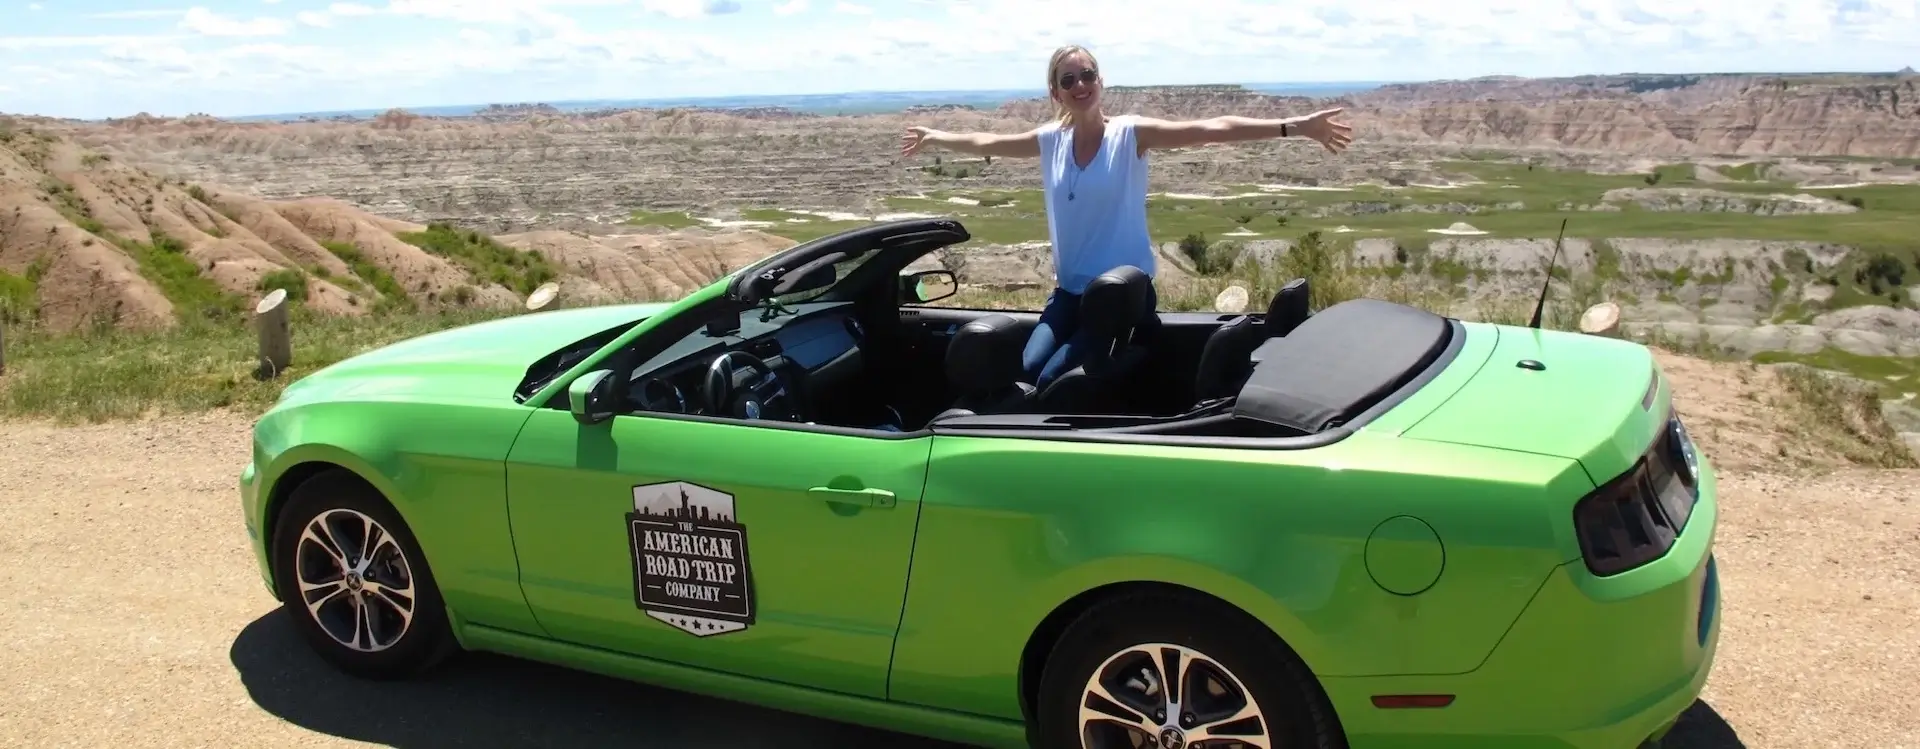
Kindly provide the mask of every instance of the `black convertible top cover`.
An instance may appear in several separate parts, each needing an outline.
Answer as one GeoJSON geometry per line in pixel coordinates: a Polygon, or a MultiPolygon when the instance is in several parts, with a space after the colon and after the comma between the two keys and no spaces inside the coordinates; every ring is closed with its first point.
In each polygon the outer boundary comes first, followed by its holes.
{"type": "Polygon", "coordinates": [[[1268,340],[1253,353],[1254,369],[1240,391],[1233,411],[1235,418],[1263,422],[1313,435],[1351,420],[1418,375],[1445,351],[1455,330],[1447,318],[1420,309],[1381,300],[1361,298],[1335,304],[1309,318],[1285,336],[1268,340]]]}

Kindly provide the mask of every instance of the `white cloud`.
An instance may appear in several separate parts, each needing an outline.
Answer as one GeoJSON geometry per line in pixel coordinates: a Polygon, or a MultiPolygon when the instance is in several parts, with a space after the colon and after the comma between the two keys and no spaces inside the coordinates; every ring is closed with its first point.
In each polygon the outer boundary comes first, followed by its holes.
{"type": "Polygon", "coordinates": [[[741,10],[741,5],[735,0],[641,0],[640,4],[643,12],[679,19],[690,19],[735,13],[741,10]]]}
{"type": "Polygon", "coordinates": [[[281,111],[352,106],[381,107],[433,101],[541,100],[912,87],[893,72],[903,57],[933,71],[951,88],[1038,88],[1047,53],[1061,43],[1089,45],[1114,85],[1220,81],[1399,80],[1493,74],[1561,75],[1591,72],[1896,68],[1913,63],[1911,40],[1920,37],[1914,0],[1823,0],[1459,0],[1455,2],[1290,0],[1281,7],[1253,0],[953,0],[865,5],[863,0],[768,0],[778,20],[724,15],[695,29],[669,28],[659,19],[712,17],[740,0],[323,0],[285,18],[236,19],[201,8],[179,12],[183,31],[232,37],[223,42],[159,36],[0,37],[0,66],[33,60],[35,71],[0,73],[16,90],[0,100],[0,110],[79,111],[281,111]],[[248,44],[302,26],[360,27],[343,19],[363,17],[371,23],[405,24],[405,35],[353,35],[319,44],[248,44]],[[809,5],[855,15],[808,15],[809,5]],[[634,19],[633,9],[658,15],[634,19]]]}
{"type": "Polygon", "coordinates": [[[27,9],[31,11],[38,11],[43,10],[44,6],[40,3],[35,2],[27,5],[27,9]]]}
{"type": "Polygon", "coordinates": [[[179,24],[180,28],[207,36],[222,36],[241,37],[284,35],[290,30],[291,25],[286,19],[261,17],[244,20],[223,16],[204,7],[196,6],[187,10],[179,24]]]}
{"type": "Polygon", "coordinates": [[[383,12],[379,9],[368,5],[351,2],[336,2],[319,11],[303,11],[295,14],[295,20],[304,25],[323,28],[333,27],[334,18],[370,16],[383,12]]]}
{"type": "Polygon", "coordinates": [[[149,18],[166,18],[180,16],[187,12],[183,9],[141,9],[137,10],[105,11],[86,14],[88,18],[112,20],[140,19],[149,18]]]}
{"type": "Polygon", "coordinates": [[[36,50],[66,48],[105,47],[121,44],[142,43],[157,39],[170,39],[174,37],[158,37],[143,35],[90,35],[86,36],[44,36],[0,37],[0,51],[36,50]]]}

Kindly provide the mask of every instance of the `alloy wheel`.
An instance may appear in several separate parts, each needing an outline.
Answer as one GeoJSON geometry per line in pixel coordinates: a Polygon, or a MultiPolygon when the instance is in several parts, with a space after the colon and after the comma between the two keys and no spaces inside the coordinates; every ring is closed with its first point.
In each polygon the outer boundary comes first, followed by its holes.
{"type": "Polygon", "coordinates": [[[416,601],[411,567],[395,536],[371,517],[353,509],[331,509],[318,514],[305,525],[295,550],[295,569],[301,602],[314,622],[336,643],[359,652],[377,652],[387,650],[406,635],[413,621],[416,601]]]}
{"type": "Polygon", "coordinates": [[[1084,749],[1273,749],[1268,723],[1244,683],[1217,660],[1191,648],[1173,644],[1155,643],[1133,646],[1110,656],[1096,668],[1084,688],[1079,714],[1081,741],[1084,749]]]}

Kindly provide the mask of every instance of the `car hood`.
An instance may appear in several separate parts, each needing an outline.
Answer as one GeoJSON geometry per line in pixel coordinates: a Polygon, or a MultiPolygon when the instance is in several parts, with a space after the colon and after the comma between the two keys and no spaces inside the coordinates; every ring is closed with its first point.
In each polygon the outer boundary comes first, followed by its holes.
{"type": "Polygon", "coordinates": [[[460,326],[395,342],[337,362],[290,384],[283,393],[282,404],[326,398],[373,400],[426,396],[434,400],[482,399],[497,403],[509,398],[532,364],[567,345],[615,327],[635,323],[668,308],[672,303],[648,303],[577,308],[518,315],[460,326]]]}
{"type": "Polygon", "coordinates": [[[1666,421],[1670,396],[1664,387],[1654,388],[1658,367],[1649,349],[1631,341],[1573,333],[1511,326],[1486,326],[1499,332],[1492,355],[1472,378],[1439,407],[1401,435],[1406,438],[1462,444],[1569,458],[1578,461],[1597,483],[1628,470],[1666,421]]]}

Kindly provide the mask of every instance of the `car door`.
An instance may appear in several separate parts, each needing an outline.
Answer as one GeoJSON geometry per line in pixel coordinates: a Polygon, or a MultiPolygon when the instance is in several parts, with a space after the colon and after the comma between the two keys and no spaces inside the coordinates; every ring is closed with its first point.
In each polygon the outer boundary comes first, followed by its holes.
{"type": "Polygon", "coordinates": [[[538,622],[555,639],[639,656],[860,696],[885,698],[892,645],[900,620],[931,438],[875,432],[873,436],[634,413],[583,426],[566,410],[542,409],[532,416],[509,454],[506,483],[521,585],[538,622]]]}

